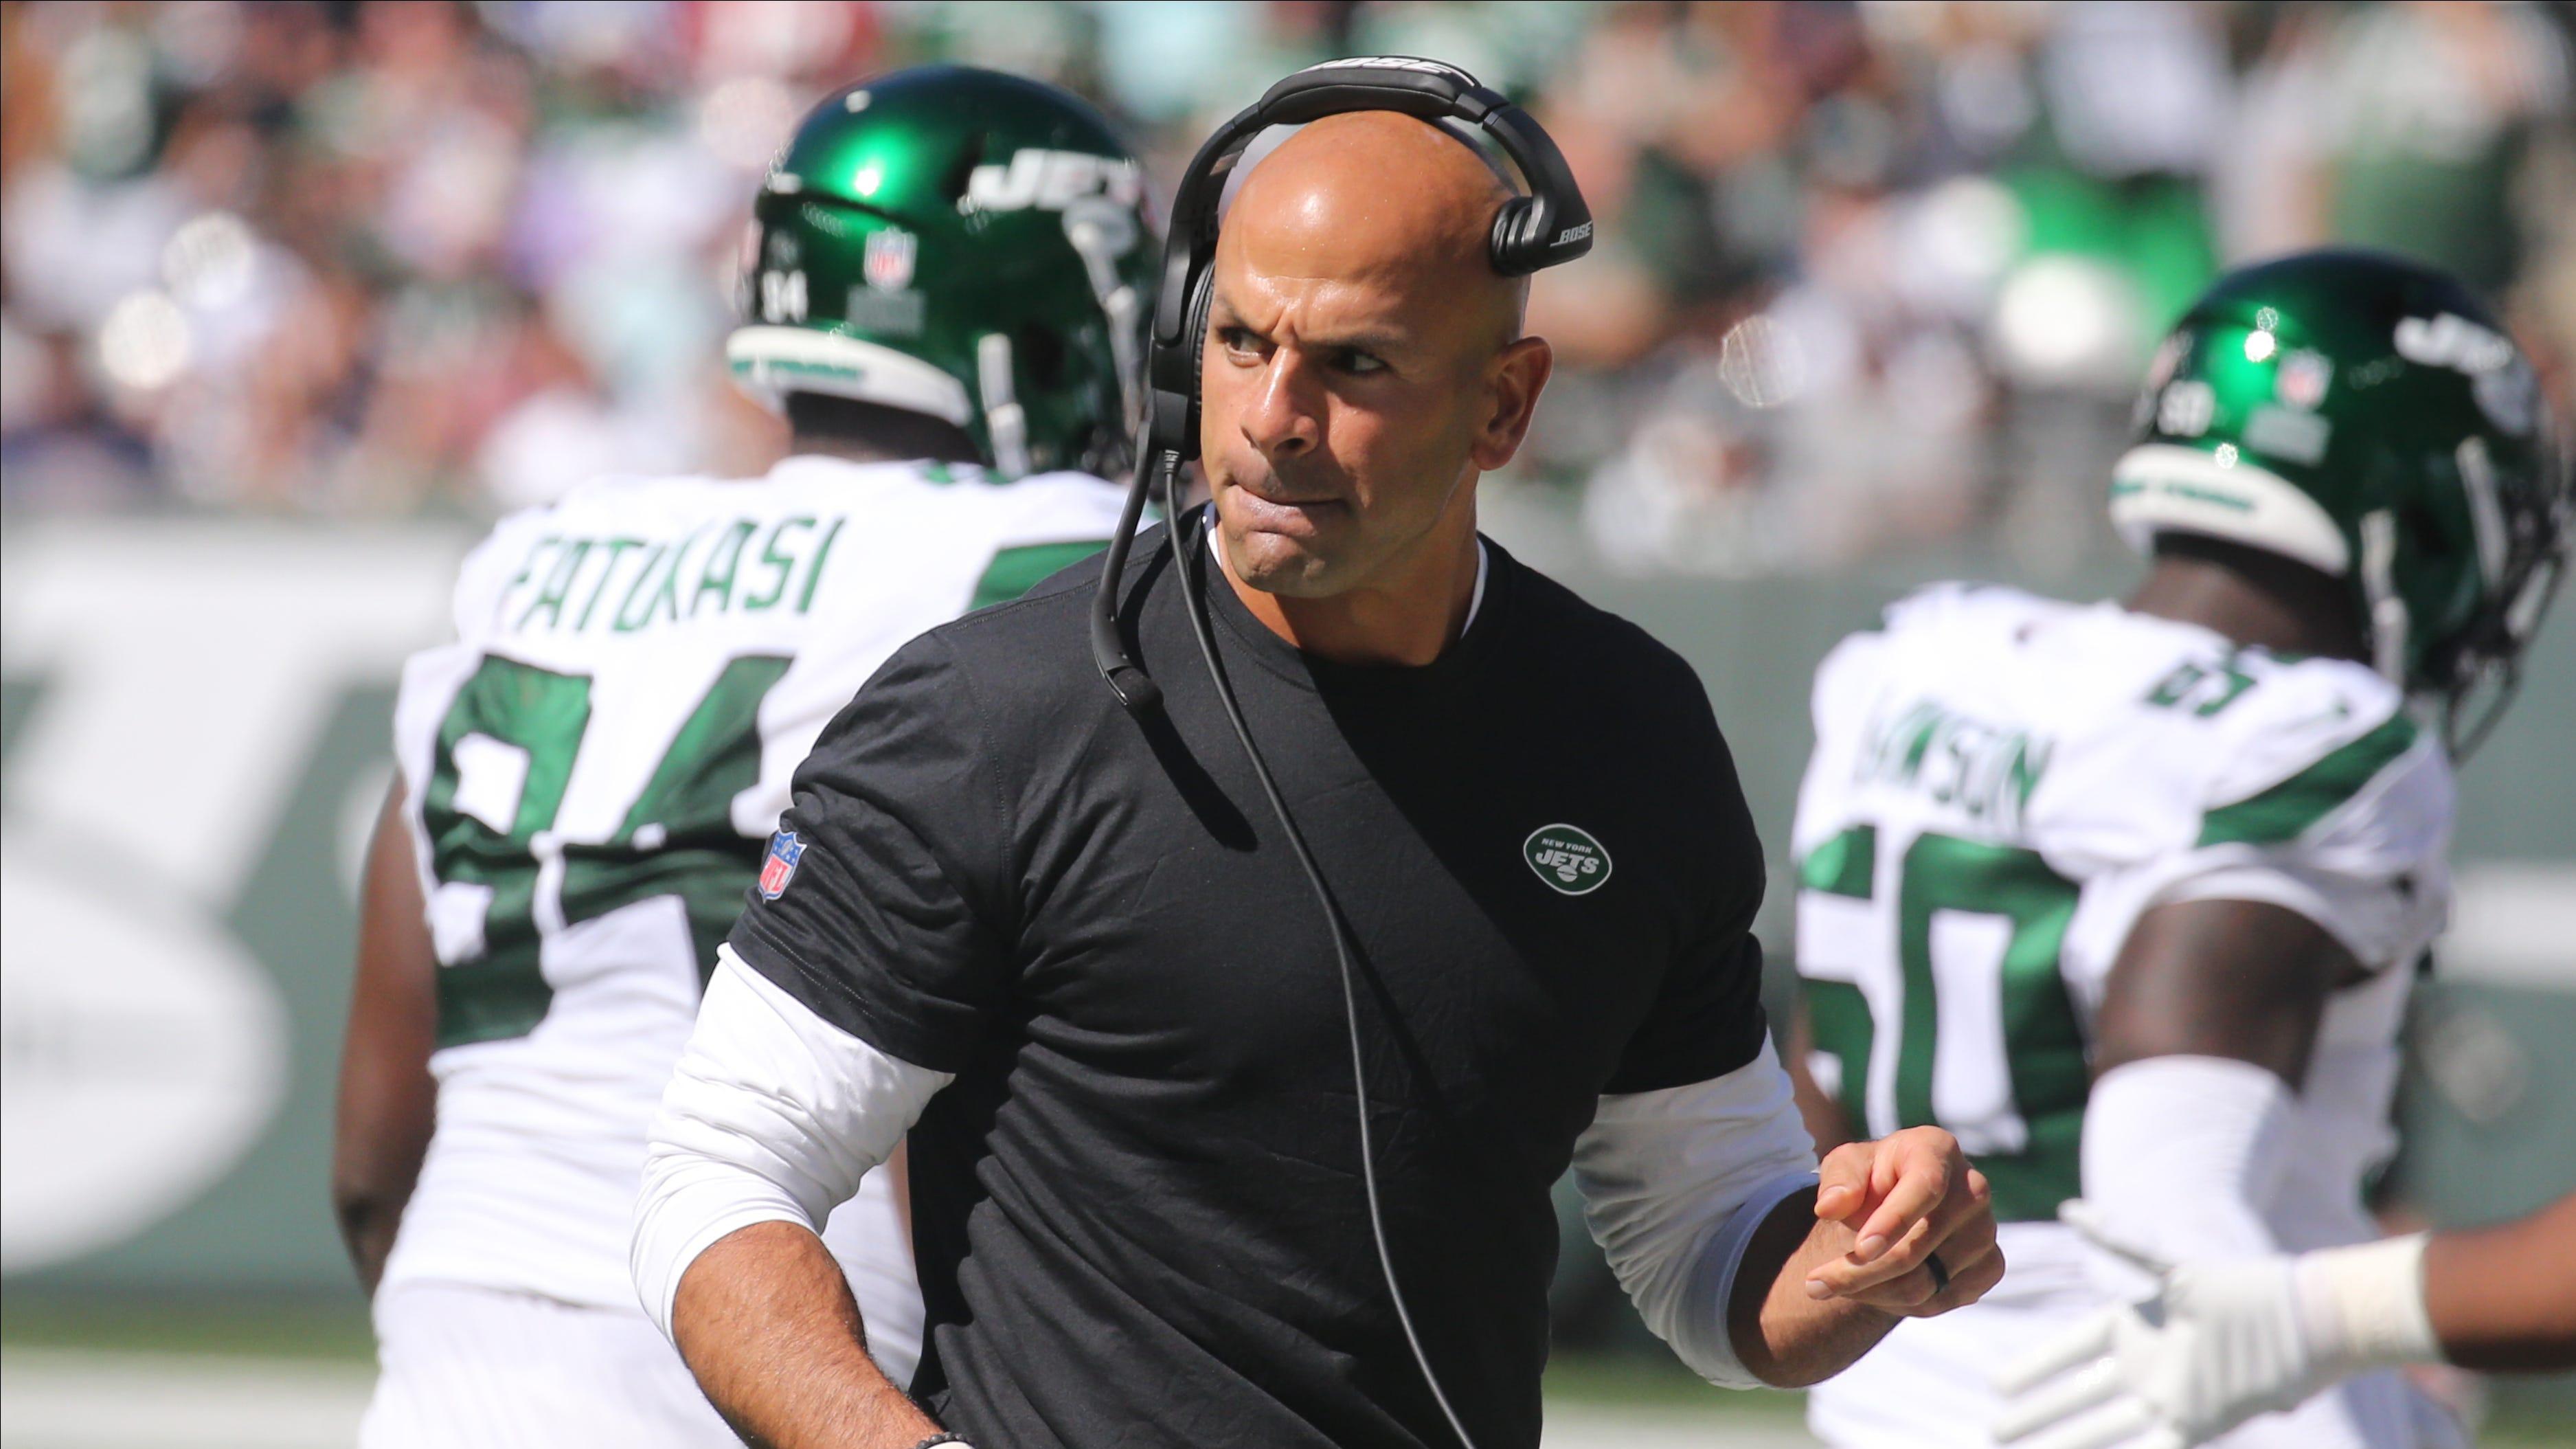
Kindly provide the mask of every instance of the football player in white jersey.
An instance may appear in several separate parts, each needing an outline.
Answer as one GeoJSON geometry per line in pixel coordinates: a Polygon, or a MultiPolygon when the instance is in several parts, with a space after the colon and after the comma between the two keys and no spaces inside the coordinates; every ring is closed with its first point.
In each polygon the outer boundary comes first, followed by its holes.
{"type": "MultiPolygon", "coordinates": [[[[2001,1404],[1991,1372],[2153,1283],[2056,1220],[2079,1192],[2111,1233],[2175,1261],[2300,1252],[2372,1238],[2360,1183],[2388,1149],[2399,1023],[2418,963],[2446,918],[2454,764],[2491,719],[2576,534],[2568,489],[2529,364],[2478,301],[2442,274],[2388,257],[2321,251],[2232,273],[2198,302],[2159,351],[2141,406],[2141,435],[2112,478],[2112,518],[2154,561],[2126,601],[2065,604],[2008,589],[1942,585],[1909,597],[1827,657],[1814,684],[1815,744],[1794,823],[1802,1094],[1823,1145],[1931,1122],[1953,1131],[1990,1177],[2011,1274],[1975,1308],[1899,1326],[1875,1353],[1810,1396],[1810,1425],[1842,1449],[1987,1449],[2001,1404]]],[[[2456,1442],[2456,1431],[2391,1373],[2358,1376],[2288,1412],[2252,1419],[2222,1441],[2233,1448],[2402,1449],[2456,1442]]]]}
{"type": "MultiPolygon", "coordinates": [[[[504,521],[462,567],[454,640],[410,661],[396,711],[399,775],[373,841],[341,1094],[333,1194],[345,1237],[373,1300],[383,1370],[360,1437],[367,1448],[520,1445],[714,1446],[738,1443],[637,1303],[625,1260],[648,1123],[690,1030],[713,954],[751,890],[791,868],[801,843],[775,831],[793,770],[827,721],[897,646],[968,609],[1009,598],[1096,550],[1115,527],[1124,492],[1095,476],[1125,468],[1154,250],[1136,162],[1092,108],[1053,87],[986,71],[925,66],[834,94],[807,117],[767,177],[754,212],[758,245],[728,356],[739,382],[785,410],[793,453],[760,479],[609,479],[504,521]]],[[[900,1184],[881,1169],[826,1232],[864,1308],[872,1353],[901,1380],[917,1356],[920,1316],[900,1184]]]]}

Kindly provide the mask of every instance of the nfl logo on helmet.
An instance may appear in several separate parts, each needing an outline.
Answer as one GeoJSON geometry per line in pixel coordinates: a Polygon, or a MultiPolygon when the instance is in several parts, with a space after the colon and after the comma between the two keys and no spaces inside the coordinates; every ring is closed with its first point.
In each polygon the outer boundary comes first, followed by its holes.
{"type": "Polygon", "coordinates": [[[915,234],[896,228],[889,227],[868,235],[864,249],[863,271],[866,282],[878,291],[897,292],[908,287],[914,275],[917,240],[915,234]]]}
{"type": "Polygon", "coordinates": [[[769,845],[758,880],[758,888],[764,899],[777,900],[792,878],[805,845],[794,832],[782,830],[776,833],[769,845]]]}

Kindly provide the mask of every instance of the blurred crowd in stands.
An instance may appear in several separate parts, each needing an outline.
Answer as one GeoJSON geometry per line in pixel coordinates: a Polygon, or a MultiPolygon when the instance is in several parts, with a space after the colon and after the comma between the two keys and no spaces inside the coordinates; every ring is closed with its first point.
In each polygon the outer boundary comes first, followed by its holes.
{"type": "Polygon", "coordinates": [[[289,516],[479,515],[544,499],[602,470],[755,472],[781,445],[777,425],[726,386],[720,356],[754,181],[803,107],[842,82],[921,59],[959,59],[1058,80],[1092,96],[1136,137],[1165,187],[1206,129],[1288,69],[1338,54],[1391,51],[1450,59],[1530,104],[1566,150],[1602,224],[1592,258],[1540,278],[1532,318],[1560,360],[1531,448],[1499,487],[1580,520],[1600,555],[1635,571],[1749,575],[1817,568],[1972,537],[2038,560],[2095,547],[2102,473],[2126,432],[2135,377],[2161,329],[2220,266],[2329,239],[2400,250],[2450,266],[2498,299],[2564,399],[2576,341],[2576,152],[2568,7],[2512,4],[1984,3],[690,3],[686,0],[7,5],[0,96],[0,495],[11,510],[208,509],[289,516]]]}

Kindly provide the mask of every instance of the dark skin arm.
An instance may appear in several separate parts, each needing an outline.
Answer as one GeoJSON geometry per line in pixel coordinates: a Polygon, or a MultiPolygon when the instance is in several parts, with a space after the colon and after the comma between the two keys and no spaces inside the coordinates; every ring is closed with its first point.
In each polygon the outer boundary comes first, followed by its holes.
{"type": "Polygon", "coordinates": [[[2449,1361],[2464,1368],[2493,1372],[2547,1372],[2576,1367],[2576,1194],[2572,1194],[2526,1218],[2486,1229],[2436,1234],[2428,1242],[2424,1260],[2425,1300],[2431,1323],[2449,1361]]]}
{"type": "Polygon", "coordinates": [[[435,1127],[435,1084],[427,1068],[436,1031],[435,962],[411,840],[403,819],[404,795],[399,779],[390,790],[369,845],[363,881],[356,972],[338,1089],[331,1192],[335,1218],[362,1285],[373,1295],[435,1127]]]}
{"type": "Polygon", "coordinates": [[[2096,1022],[2095,1077],[2125,1063],[2172,1055],[2212,1056],[2247,1062],[2273,1072],[2295,1091],[2304,1078],[2322,1011],[2334,991],[2363,979],[2364,971],[2347,950],[2319,925],[2294,911],[2266,903],[2206,899],[2153,907],[2134,926],[2113,968],[2096,1022]]]}
{"type": "Polygon", "coordinates": [[[1784,1051],[1784,1066],[1790,1077],[1796,1106],[1821,1155],[1857,1137],[1852,1127],[1852,1117],[1841,1100],[1823,1090],[1810,1071],[1809,1058],[1815,1048],[1812,1022],[1803,996],[1794,1007],[1784,1051]]]}
{"type": "MultiPolygon", "coordinates": [[[[2294,1085],[2303,1078],[2323,1006],[2333,990],[2363,974],[2347,952],[2316,924],[2285,908],[2252,902],[2205,901],[2157,907],[2139,921],[2117,962],[2098,1024],[2097,1073],[2128,1061],[2180,1054],[2223,1056],[2260,1065],[2294,1085]]],[[[1982,1177],[1959,1159],[1955,1171],[1965,1173],[1981,1218],[1953,1217],[1971,1228],[1954,1245],[1934,1236],[1954,1277],[1949,1293],[1933,1296],[1929,1275],[1918,1267],[1887,1283],[1804,1307],[1844,1310],[1834,1315],[1801,1314],[1801,1262],[1857,1276],[1866,1255],[1851,1250],[1854,1234],[1844,1223],[1851,1201],[1832,1173],[1838,1159],[1874,1144],[1845,1142],[1826,1157],[1826,1189],[1802,1242],[1786,1203],[1756,1236],[1739,1279],[1771,1284],[1766,1297],[1739,1290],[1729,1320],[1739,1355],[1764,1381],[1787,1386],[1816,1382],[1854,1361],[1903,1313],[1933,1314],[1980,1296],[2002,1272],[1982,1177]],[[1776,1278],[1756,1272],[1777,1262],[1776,1278]]],[[[1822,1092],[1804,1066],[1811,1031],[1802,1011],[1791,1033],[1789,1068],[1802,1115],[1823,1148],[1849,1134],[1843,1106],[1822,1092]]],[[[1919,1265],[1925,1249],[1911,1233],[1889,1258],[1919,1265]]]]}
{"type": "MultiPolygon", "coordinates": [[[[805,1445],[910,1446],[939,1431],[865,1356],[857,1308],[841,1268],[813,1233],[796,1225],[767,1222],[730,1235],[707,1250],[684,1276],[674,1309],[674,1326],[685,1357],[727,1419],[753,1443],[789,1449],[805,1445]],[[770,1410],[772,1396],[795,1403],[793,1410],[770,1410]],[[738,1415],[736,1404],[763,1406],[738,1415]],[[846,1371],[855,1386],[835,1381],[846,1371]]],[[[398,781],[389,793],[370,843],[363,882],[358,960],[338,1093],[332,1184],[334,1212],[360,1281],[373,1295],[435,1127],[435,1084],[427,1065],[436,1040],[435,960],[398,781]]],[[[899,1143],[889,1164],[907,1237],[910,1229],[906,1153],[899,1143]]]]}

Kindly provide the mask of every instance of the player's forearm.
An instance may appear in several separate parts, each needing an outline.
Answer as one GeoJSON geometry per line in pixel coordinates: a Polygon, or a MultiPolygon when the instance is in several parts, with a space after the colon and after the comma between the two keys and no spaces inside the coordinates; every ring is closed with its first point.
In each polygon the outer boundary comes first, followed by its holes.
{"type": "Polygon", "coordinates": [[[2426,1245],[2423,1272],[2425,1306],[2434,1332],[2449,1362],[2480,1371],[2553,1371],[2576,1367],[2576,1194],[2530,1217],[2493,1228],[2435,1235],[2426,1245]]]}
{"type": "Polygon", "coordinates": [[[2278,1253],[2281,1245],[2262,1208],[2276,1193],[2294,1126],[2295,1097],[2278,1076],[2260,1066],[2224,1057],[2175,1055],[2124,1063],[2097,1080],[2087,1107],[2080,1152],[2083,1195],[2123,1239],[2177,1262],[2210,1257],[2255,1257],[2278,1253]]]}
{"type": "Polygon", "coordinates": [[[334,1183],[333,1200],[335,1219],[345,1248],[365,1293],[372,1297],[377,1288],[394,1245],[405,1200],[397,1197],[380,1197],[351,1191],[334,1183]]]}
{"type": "Polygon", "coordinates": [[[1745,1367],[1764,1382],[1779,1387],[1804,1387],[1835,1375],[1867,1353],[1897,1322],[1895,1315],[1846,1298],[1818,1300],[1810,1296],[1806,1280],[1813,1269],[1849,1254],[1854,1244],[1853,1230],[1844,1223],[1814,1219],[1815,1190],[1809,1189],[1785,1198],[1756,1232],[1745,1251],[1728,1317],[1735,1351],[1745,1367]]]}
{"type": "Polygon", "coordinates": [[[715,1242],[684,1271],[672,1307],[672,1337],[709,1399],[746,1442],[778,1449],[909,1449],[941,1429],[886,1378],[865,1352],[862,1319],[839,1266],[813,1232],[795,1223],[756,1222],[715,1242]]]}
{"type": "Polygon", "coordinates": [[[417,1087],[383,1082],[382,1064],[353,1047],[351,1063],[344,1070],[337,1118],[330,1190],[335,1222],[363,1288],[372,1296],[381,1279],[409,1199],[415,1188],[434,1122],[433,1091],[424,1083],[417,1087]]]}
{"type": "Polygon", "coordinates": [[[1790,1029],[1784,1066],[1790,1077],[1797,1109],[1819,1153],[1829,1152],[1856,1137],[1842,1103],[1821,1088],[1809,1066],[1815,1048],[1811,1020],[1803,1000],[1798,1006],[1790,1029]]]}
{"type": "Polygon", "coordinates": [[[403,814],[404,791],[397,782],[380,813],[368,855],[349,1019],[335,1104],[331,1197],[337,1224],[362,1284],[372,1296],[381,1278],[408,1200],[413,1193],[435,1125],[436,1087],[427,1065],[436,1041],[435,962],[403,814]]]}

